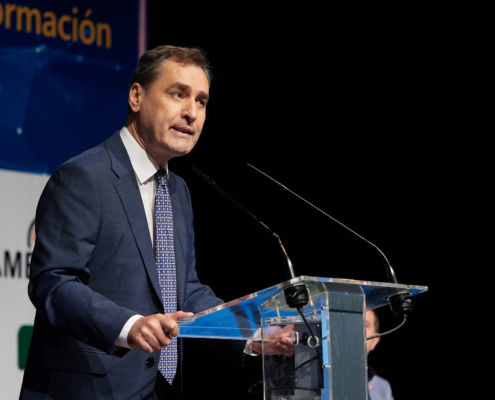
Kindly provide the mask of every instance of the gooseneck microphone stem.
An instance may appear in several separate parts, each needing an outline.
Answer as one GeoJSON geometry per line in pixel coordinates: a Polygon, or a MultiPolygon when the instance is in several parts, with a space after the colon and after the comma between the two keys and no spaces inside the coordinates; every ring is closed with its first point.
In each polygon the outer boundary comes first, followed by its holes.
{"type": "Polygon", "coordinates": [[[338,224],[342,227],[356,236],[374,248],[382,255],[386,262],[388,267],[387,271],[387,275],[391,283],[398,283],[396,275],[389,261],[385,255],[377,246],[354,231],[333,217],[311,203],[276,180],[247,162],[247,165],[263,175],[278,185],[298,198],[306,203],[338,224]]]}
{"type": "Polygon", "coordinates": [[[208,183],[220,192],[245,213],[249,216],[260,225],[274,237],[277,241],[284,255],[284,259],[287,272],[288,276],[292,279],[296,277],[292,263],[286,251],[278,234],[273,231],[253,214],[244,207],[234,199],[222,189],[211,179],[206,175],[194,166],[192,166],[192,170],[195,172],[208,183]]]}

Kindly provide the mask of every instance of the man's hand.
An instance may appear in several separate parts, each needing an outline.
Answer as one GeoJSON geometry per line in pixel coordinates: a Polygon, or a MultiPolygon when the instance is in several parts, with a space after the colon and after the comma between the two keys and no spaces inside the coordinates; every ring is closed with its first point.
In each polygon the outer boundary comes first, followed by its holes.
{"type": "MultiPolygon", "coordinates": [[[[287,356],[292,356],[294,353],[294,346],[292,341],[291,334],[294,330],[294,325],[288,325],[283,328],[277,327],[276,331],[271,334],[265,335],[264,348],[264,355],[272,355],[281,354],[287,356]]],[[[253,341],[252,346],[252,350],[257,353],[262,354],[262,341],[253,341]]]]}
{"type": "Polygon", "coordinates": [[[173,337],[177,336],[179,332],[179,329],[176,321],[194,314],[181,311],[174,312],[176,313],[166,315],[160,314],[156,314],[138,319],[131,328],[128,334],[127,341],[131,349],[140,349],[147,353],[151,353],[155,350],[159,350],[171,343],[173,337]]]}

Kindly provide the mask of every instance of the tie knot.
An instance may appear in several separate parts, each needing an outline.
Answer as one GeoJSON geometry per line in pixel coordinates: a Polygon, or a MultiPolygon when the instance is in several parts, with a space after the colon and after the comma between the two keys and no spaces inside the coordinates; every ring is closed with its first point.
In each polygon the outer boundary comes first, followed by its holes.
{"type": "Polygon", "coordinates": [[[166,186],[168,177],[165,169],[164,168],[161,168],[156,172],[155,176],[156,182],[157,180],[157,185],[164,186],[166,186]]]}

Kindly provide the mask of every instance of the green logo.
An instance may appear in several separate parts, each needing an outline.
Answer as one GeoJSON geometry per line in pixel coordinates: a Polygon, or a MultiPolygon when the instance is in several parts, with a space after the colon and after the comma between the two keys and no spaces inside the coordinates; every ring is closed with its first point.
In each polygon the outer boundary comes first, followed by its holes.
{"type": "Polygon", "coordinates": [[[33,331],[33,326],[29,326],[25,325],[20,327],[18,334],[18,365],[19,369],[23,370],[25,369],[28,353],[33,331]]]}

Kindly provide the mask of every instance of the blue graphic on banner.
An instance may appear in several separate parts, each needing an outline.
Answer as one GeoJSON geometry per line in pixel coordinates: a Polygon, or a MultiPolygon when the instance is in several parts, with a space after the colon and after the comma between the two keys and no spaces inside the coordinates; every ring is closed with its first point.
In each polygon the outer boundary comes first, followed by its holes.
{"type": "Polygon", "coordinates": [[[100,143],[125,124],[128,85],[138,58],[138,30],[139,0],[118,1],[114,0],[99,1],[77,0],[66,2],[50,0],[19,0],[17,4],[0,2],[0,138],[0,168],[41,173],[52,173],[61,163],[87,149],[100,143]]]}

